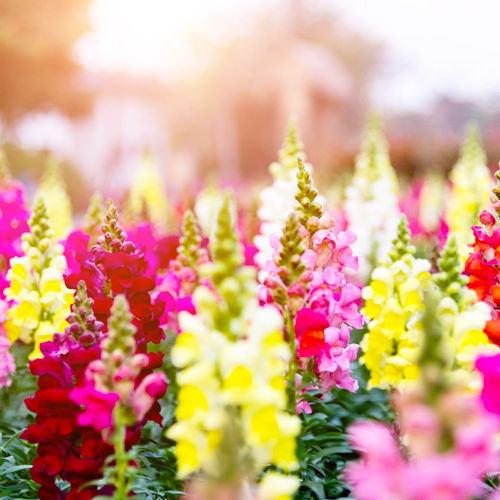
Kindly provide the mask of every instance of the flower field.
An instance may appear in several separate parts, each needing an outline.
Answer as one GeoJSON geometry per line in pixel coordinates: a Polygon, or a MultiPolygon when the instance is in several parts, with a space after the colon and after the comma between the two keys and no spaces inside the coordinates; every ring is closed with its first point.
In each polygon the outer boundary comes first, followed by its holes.
{"type": "Polygon", "coordinates": [[[5,156],[0,156],[0,318],[0,499],[84,500],[107,498],[226,500],[356,499],[361,500],[446,500],[499,499],[500,433],[500,171],[491,175],[476,127],[470,126],[457,162],[447,181],[429,176],[403,187],[390,161],[388,148],[378,117],[370,117],[350,184],[336,201],[315,182],[316,173],[306,157],[296,123],[291,119],[277,161],[270,165],[271,182],[248,204],[242,187],[222,190],[215,184],[202,190],[195,199],[169,202],[152,158],[145,153],[139,177],[125,198],[103,200],[96,192],[83,219],[73,218],[58,162],[52,158],[34,196],[29,200],[23,185],[11,177],[5,156]]]}

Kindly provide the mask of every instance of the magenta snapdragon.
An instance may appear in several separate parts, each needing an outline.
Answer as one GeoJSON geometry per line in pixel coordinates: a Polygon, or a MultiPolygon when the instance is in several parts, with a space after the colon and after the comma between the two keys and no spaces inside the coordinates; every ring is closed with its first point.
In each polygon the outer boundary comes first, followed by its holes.
{"type": "MultiPolygon", "coordinates": [[[[294,283],[287,287],[282,276],[288,272],[278,265],[280,252],[283,248],[283,242],[274,234],[270,239],[271,244],[274,249],[273,260],[268,262],[264,268],[269,274],[264,283],[259,288],[259,297],[262,303],[276,303],[274,291],[278,288],[285,289],[290,307],[296,306],[295,333],[297,345],[296,353],[303,370],[313,358],[316,373],[320,376],[323,391],[328,391],[336,386],[354,392],[358,389],[358,382],[352,378],[350,365],[356,358],[359,346],[350,342],[350,333],[353,328],[362,328],[364,320],[359,310],[361,291],[359,287],[349,282],[350,277],[359,269],[358,260],[354,255],[350,246],[356,239],[356,235],[350,230],[334,233],[334,220],[330,218],[322,222],[323,229],[318,230],[310,239],[310,247],[303,251],[301,258],[305,270],[294,283]]],[[[303,239],[307,241],[309,237],[307,231],[301,228],[303,239]]]]}

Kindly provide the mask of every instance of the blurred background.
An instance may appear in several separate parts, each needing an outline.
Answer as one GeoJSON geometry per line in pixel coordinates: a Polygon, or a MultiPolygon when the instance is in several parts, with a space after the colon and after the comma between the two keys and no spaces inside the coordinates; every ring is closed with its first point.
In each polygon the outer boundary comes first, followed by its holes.
{"type": "Polygon", "coordinates": [[[479,124],[490,163],[494,165],[500,157],[500,47],[496,22],[500,17],[500,2],[483,0],[219,0],[0,0],[0,137],[14,174],[34,190],[50,152],[64,161],[64,176],[76,211],[84,211],[92,191],[98,188],[106,195],[120,196],[130,189],[139,168],[141,152],[148,146],[162,174],[171,197],[191,196],[210,179],[219,179],[223,184],[270,183],[268,165],[275,159],[291,112],[297,116],[309,161],[315,165],[320,181],[332,183],[350,174],[368,112],[374,108],[380,112],[388,135],[393,165],[403,177],[415,178],[430,170],[445,172],[454,164],[467,122],[473,118],[479,124]]]}

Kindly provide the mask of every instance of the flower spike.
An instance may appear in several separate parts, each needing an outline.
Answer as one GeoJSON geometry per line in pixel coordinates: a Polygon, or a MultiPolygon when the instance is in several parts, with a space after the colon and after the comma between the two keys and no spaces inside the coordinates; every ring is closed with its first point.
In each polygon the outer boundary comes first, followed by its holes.
{"type": "Polygon", "coordinates": [[[416,251],[415,246],[411,245],[410,242],[411,236],[406,215],[402,214],[401,217],[396,238],[393,240],[393,244],[391,249],[389,252],[389,256],[393,262],[395,262],[400,259],[404,257],[404,255],[410,254],[413,255],[416,251]]]}
{"type": "Polygon", "coordinates": [[[100,193],[96,191],[93,195],[90,201],[87,211],[85,215],[85,232],[92,236],[97,230],[100,226],[105,214],[105,210],[102,201],[102,197],[100,193]]]}
{"type": "Polygon", "coordinates": [[[184,265],[193,269],[195,268],[202,253],[201,250],[201,244],[202,238],[195,214],[190,210],[186,210],[183,217],[182,234],[180,240],[180,244],[177,250],[178,252],[178,259],[181,260],[184,265]]]}
{"type": "Polygon", "coordinates": [[[298,191],[295,198],[298,203],[295,207],[295,211],[298,215],[300,222],[309,232],[311,238],[319,228],[320,224],[320,218],[324,215],[325,211],[322,205],[316,199],[318,195],[317,189],[313,187],[312,180],[303,163],[302,158],[298,157],[297,162],[298,167],[297,180],[298,191]]]}
{"type": "Polygon", "coordinates": [[[216,219],[214,231],[214,236],[210,248],[213,257],[214,267],[211,276],[215,285],[219,286],[225,279],[233,276],[238,267],[242,265],[244,261],[242,252],[235,229],[232,211],[233,211],[230,191],[225,194],[218,212],[216,219]]]}
{"type": "Polygon", "coordinates": [[[131,242],[127,240],[127,236],[118,222],[119,216],[116,207],[110,198],[107,202],[106,212],[104,218],[104,223],[101,227],[102,236],[97,239],[97,245],[92,246],[92,252],[95,253],[99,250],[102,250],[113,253],[123,251],[129,254],[135,252],[135,245],[131,242]]]}
{"type": "Polygon", "coordinates": [[[85,283],[82,279],[78,284],[77,292],[74,297],[74,303],[73,310],[68,319],[69,324],[65,329],[65,335],[70,338],[79,342],[86,348],[96,344],[98,341],[105,324],[97,320],[93,313],[94,300],[87,295],[87,288],[85,283]]]}
{"type": "Polygon", "coordinates": [[[440,272],[434,275],[435,282],[442,291],[447,294],[455,300],[458,301],[460,293],[470,280],[462,274],[462,266],[455,235],[451,234],[448,239],[441,257],[438,262],[438,267],[440,272]]]}

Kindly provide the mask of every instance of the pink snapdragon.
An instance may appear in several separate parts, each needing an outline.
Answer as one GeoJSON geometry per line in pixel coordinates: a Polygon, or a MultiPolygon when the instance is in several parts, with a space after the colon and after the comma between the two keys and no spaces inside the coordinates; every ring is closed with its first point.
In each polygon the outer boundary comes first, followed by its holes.
{"type": "Polygon", "coordinates": [[[176,271],[170,271],[162,277],[159,278],[156,290],[153,294],[153,298],[159,297],[165,304],[165,309],[160,319],[160,326],[168,328],[177,333],[179,329],[178,318],[178,314],[183,310],[195,315],[195,310],[191,295],[186,295],[182,286],[183,282],[194,283],[196,278],[193,270],[187,266],[176,271]]]}
{"type": "MultiPolygon", "coordinates": [[[[269,240],[274,249],[273,260],[267,262],[263,269],[270,274],[258,290],[258,296],[261,304],[274,303],[278,308],[277,293],[283,289],[286,293],[288,307],[291,313],[295,315],[295,335],[297,343],[297,354],[302,368],[310,366],[309,359],[313,359],[316,372],[319,376],[324,391],[328,391],[336,386],[355,392],[359,384],[352,378],[350,365],[356,358],[359,346],[350,343],[350,333],[353,328],[362,328],[364,321],[363,315],[359,313],[361,294],[360,287],[349,282],[348,277],[354,275],[359,268],[358,259],[354,256],[350,246],[356,239],[356,235],[350,230],[334,233],[332,220],[328,219],[321,229],[316,232],[310,240],[310,247],[304,250],[300,258],[305,267],[305,271],[296,281],[287,287],[285,283],[288,270],[278,266],[280,252],[284,245],[277,235],[272,235],[269,240]]],[[[309,241],[308,231],[301,227],[302,241],[309,241]]]]}
{"type": "MultiPolygon", "coordinates": [[[[364,422],[353,424],[349,430],[350,445],[362,455],[360,461],[350,463],[345,470],[345,477],[352,487],[354,495],[360,500],[446,500],[467,500],[481,493],[481,485],[480,480],[484,474],[497,468],[500,463],[493,438],[500,428],[498,420],[486,411],[478,400],[462,396],[462,404],[455,405],[459,414],[455,414],[457,424],[453,432],[454,446],[443,453],[437,450],[438,440],[432,438],[436,431],[441,432],[438,419],[428,428],[430,440],[422,448],[418,443],[427,438],[420,422],[418,431],[403,427],[403,431],[407,436],[409,458],[401,454],[398,440],[388,425],[375,422],[364,422]]],[[[411,405],[408,410],[413,411],[411,405]]]]}
{"type": "MultiPolygon", "coordinates": [[[[24,190],[21,184],[11,180],[5,180],[0,183],[0,292],[9,286],[6,276],[9,266],[10,259],[23,254],[21,247],[21,238],[22,234],[29,231],[28,222],[29,216],[29,212],[25,207],[24,190]]],[[[1,292],[0,298],[4,296],[1,292]]]]}

